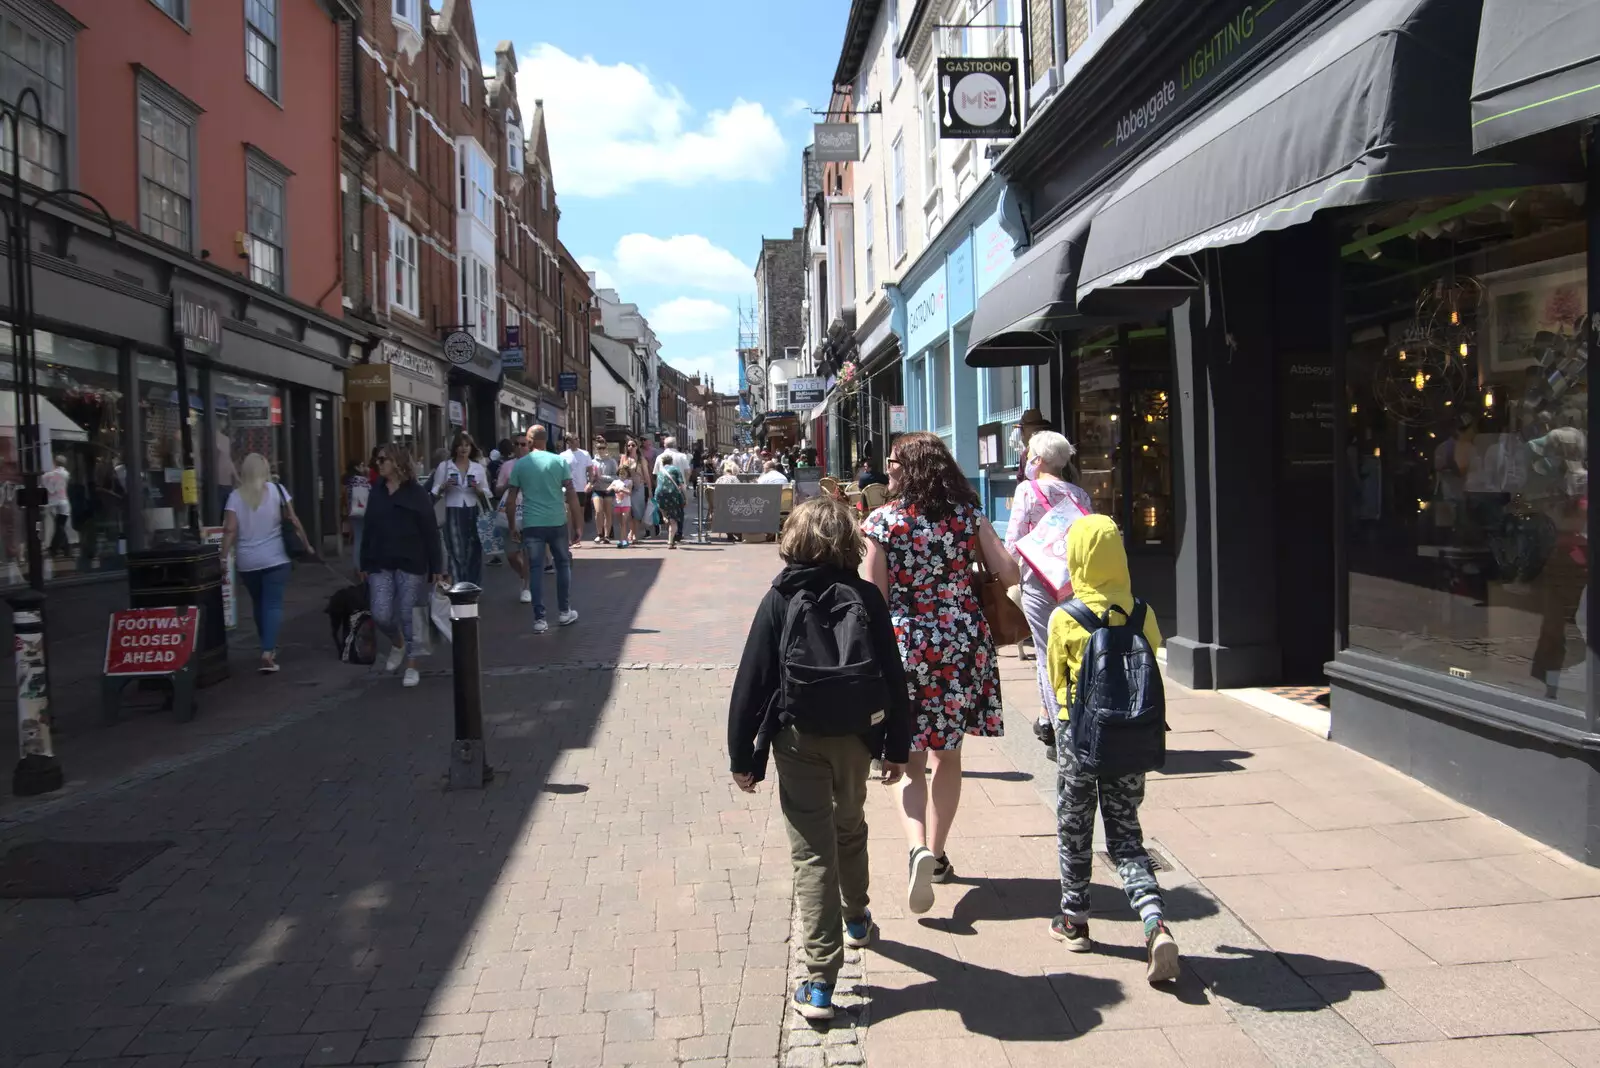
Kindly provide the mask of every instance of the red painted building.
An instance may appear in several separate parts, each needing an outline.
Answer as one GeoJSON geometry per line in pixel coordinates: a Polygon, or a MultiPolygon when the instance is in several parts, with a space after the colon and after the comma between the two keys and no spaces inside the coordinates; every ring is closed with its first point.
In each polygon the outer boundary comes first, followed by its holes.
{"type": "MultiPolygon", "coordinates": [[[[314,540],[337,531],[337,418],[345,371],[365,336],[342,316],[338,57],[339,23],[357,14],[349,0],[0,0],[0,86],[33,85],[41,95],[41,125],[24,121],[18,167],[32,215],[33,299],[47,466],[60,465],[74,503],[50,528],[54,578],[118,580],[128,551],[177,537],[184,524],[180,427],[188,409],[203,524],[217,524],[245,456],[262,453],[295,497],[314,540]],[[175,355],[180,343],[190,352],[187,399],[178,388],[175,355]],[[109,228],[89,203],[66,194],[79,189],[111,214],[109,228]],[[187,336],[179,324],[210,324],[204,336],[187,336]]],[[[19,579],[20,517],[6,492],[0,498],[0,586],[19,579]]],[[[0,486],[16,481],[15,419],[0,421],[0,486]]],[[[9,330],[0,330],[0,382],[10,383],[9,330]]],[[[0,319],[16,320],[7,277],[0,287],[0,319]]],[[[16,269],[16,256],[0,257],[0,276],[16,269]]]]}

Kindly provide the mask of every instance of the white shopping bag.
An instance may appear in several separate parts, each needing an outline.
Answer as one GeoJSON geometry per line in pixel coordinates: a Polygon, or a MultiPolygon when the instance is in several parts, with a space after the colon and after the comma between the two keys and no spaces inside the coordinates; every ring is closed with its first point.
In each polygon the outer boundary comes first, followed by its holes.
{"type": "Polygon", "coordinates": [[[452,637],[452,627],[450,615],[450,602],[443,592],[436,588],[431,593],[430,613],[432,622],[446,643],[450,642],[452,637]]]}

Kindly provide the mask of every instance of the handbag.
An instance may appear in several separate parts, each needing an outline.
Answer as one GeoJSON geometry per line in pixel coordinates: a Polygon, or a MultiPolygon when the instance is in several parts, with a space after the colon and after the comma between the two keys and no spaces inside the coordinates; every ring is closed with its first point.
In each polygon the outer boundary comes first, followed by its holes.
{"type": "Polygon", "coordinates": [[[313,558],[313,554],[296,527],[289,511],[287,497],[280,484],[273,483],[280,497],[280,531],[285,551],[291,561],[299,561],[313,558]]]}
{"type": "MultiPolygon", "coordinates": [[[[1049,509],[1029,533],[1016,542],[1016,551],[1033,571],[1043,587],[1058,602],[1071,598],[1073,591],[1071,577],[1066,561],[1066,537],[1072,524],[1087,514],[1070,493],[1060,503],[1049,509]]],[[[1035,482],[1030,484],[1043,505],[1048,505],[1048,499],[1035,482]]]]}
{"type": "Polygon", "coordinates": [[[997,646],[1014,645],[1031,635],[1024,612],[1007,596],[1007,586],[987,567],[980,547],[975,554],[977,574],[976,579],[981,607],[985,618],[988,622],[993,640],[997,646]]]}
{"type": "Polygon", "coordinates": [[[370,484],[351,484],[350,491],[350,503],[349,516],[353,518],[361,518],[365,516],[370,498],[370,484]]]}

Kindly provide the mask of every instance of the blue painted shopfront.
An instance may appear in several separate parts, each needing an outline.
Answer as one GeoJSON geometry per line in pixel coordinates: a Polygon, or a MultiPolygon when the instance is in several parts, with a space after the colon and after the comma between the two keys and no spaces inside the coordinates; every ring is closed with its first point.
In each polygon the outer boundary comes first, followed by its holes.
{"type": "Polygon", "coordinates": [[[1015,239],[1002,227],[1001,182],[991,177],[974,194],[889,294],[897,312],[893,322],[902,342],[908,430],[929,430],[944,438],[962,470],[976,485],[989,517],[998,525],[1004,525],[1015,484],[1016,453],[1009,451],[1009,428],[1033,402],[1032,368],[973,369],[965,362],[971,319],[977,301],[1005,272],[1017,254],[1015,239]],[[979,426],[1000,422],[999,455],[987,456],[979,437],[979,426]]]}

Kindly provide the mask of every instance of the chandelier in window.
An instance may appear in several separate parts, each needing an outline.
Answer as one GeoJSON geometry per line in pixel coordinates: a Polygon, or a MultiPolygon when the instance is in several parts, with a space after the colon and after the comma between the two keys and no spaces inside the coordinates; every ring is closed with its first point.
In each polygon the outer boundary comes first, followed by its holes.
{"type": "Polygon", "coordinates": [[[1414,314],[1400,340],[1391,345],[1373,378],[1373,395],[1389,414],[1406,425],[1430,427],[1465,411],[1463,406],[1477,384],[1470,362],[1476,350],[1476,320],[1484,288],[1471,276],[1438,280],[1423,288],[1416,300],[1414,314]]]}

